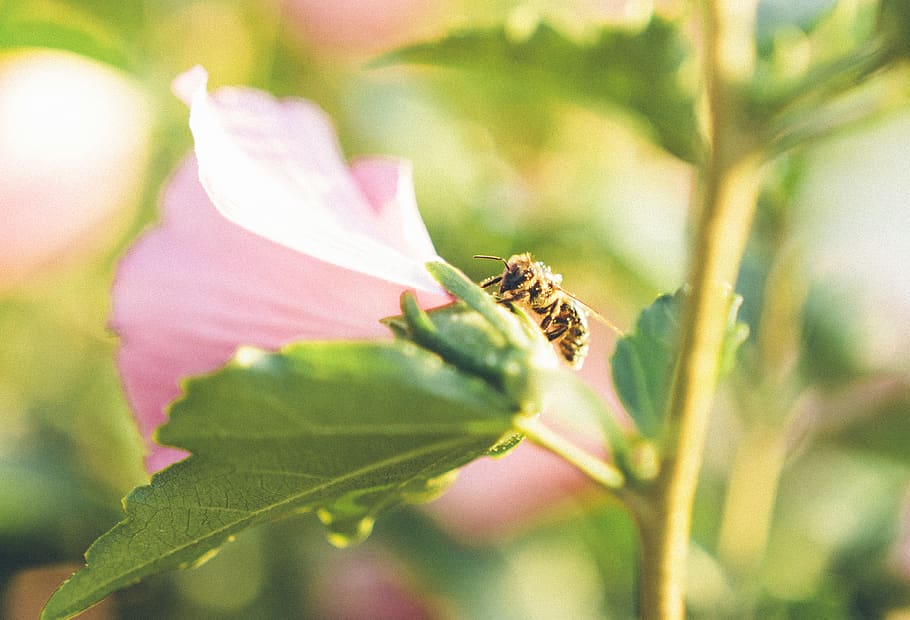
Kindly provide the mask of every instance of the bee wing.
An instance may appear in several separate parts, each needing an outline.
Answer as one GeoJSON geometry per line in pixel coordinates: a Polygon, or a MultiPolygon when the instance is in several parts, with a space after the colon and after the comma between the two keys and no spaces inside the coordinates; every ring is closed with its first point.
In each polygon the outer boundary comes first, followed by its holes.
{"type": "Polygon", "coordinates": [[[559,287],[562,293],[571,298],[582,307],[589,316],[597,320],[605,325],[615,332],[618,336],[623,336],[624,332],[620,328],[569,291],[567,291],[561,287],[559,287]]]}
{"type": "Polygon", "coordinates": [[[207,73],[199,66],[177,78],[173,89],[191,106],[190,126],[194,136],[201,181],[213,203],[224,216],[243,227],[270,240],[332,264],[422,290],[441,291],[423,265],[438,258],[417,210],[408,167],[393,163],[384,167],[371,160],[349,169],[342,156],[329,118],[313,103],[299,99],[277,100],[264,92],[243,88],[222,88],[211,97],[207,91],[207,73]]]}

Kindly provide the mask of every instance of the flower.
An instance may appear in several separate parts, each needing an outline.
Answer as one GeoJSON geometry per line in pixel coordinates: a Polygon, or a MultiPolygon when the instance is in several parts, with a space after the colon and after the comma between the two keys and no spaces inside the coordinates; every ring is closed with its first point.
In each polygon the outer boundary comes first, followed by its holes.
{"type": "MultiPolygon", "coordinates": [[[[195,155],[188,156],[169,181],[162,198],[163,220],[131,248],[119,265],[114,286],[112,327],[121,339],[117,360],[125,390],[148,450],[146,469],[152,473],[186,456],[185,452],[153,443],[152,434],[166,419],[165,407],[180,395],[180,379],[218,369],[244,344],[273,349],[297,340],[389,337],[389,332],[377,319],[399,313],[399,296],[404,289],[417,289],[422,307],[448,302],[449,298],[425,270],[424,264],[438,258],[416,207],[409,165],[393,158],[360,158],[348,166],[342,159],[329,119],[314,104],[298,99],[278,100],[253,89],[225,88],[208,95],[205,72],[197,67],[175,80],[175,91],[191,105],[190,123],[195,139],[195,155]]],[[[543,506],[583,488],[586,480],[571,466],[523,443],[503,461],[481,460],[469,465],[449,493],[454,501],[488,516],[475,520],[463,510],[446,510],[446,498],[432,514],[445,526],[469,539],[490,530],[496,534],[543,506]]]]}
{"type": "Polygon", "coordinates": [[[422,266],[437,256],[416,207],[409,165],[391,158],[367,158],[345,165],[328,118],[313,104],[300,100],[279,101],[253,89],[222,89],[211,98],[205,91],[206,73],[198,67],[178,78],[175,89],[191,103],[191,125],[196,141],[196,157],[188,157],[171,179],[162,198],[163,217],[159,226],[141,238],[120,263],[113,290],[112,328],[122,339],[117,361],[128,399],[149,452],[145,466],[152,473],[185,456],[184,452],[152,443],[152,431],[166,420],[165,407],[180,394],[180,379],[214,370],[225,363],[241,344],[273,348],[297,340],[383,337],[389,333],[377,320],[398,313],[399,294],[407,287],[422,291],[422,304],[442,303],[449,299],[422,266]]]}
{"type": "Polygon", "coordinates": [[[409,167],[399,161],[370,160],[353,175],[342,159],[330,120],[316,105],[298,98],[279,101],[260,91],[241,88],[223,88],[212,98],[207,91],[207,74],[198,66],[178,77],[174,84],[175,92],[191,106],[190,126],[194,136],[200,179],[213,203],[225,217],[266,238],[326,262],[425,291],[442,291],[424,268],[425,263],[438,258],[416,206],[409,167]]]}

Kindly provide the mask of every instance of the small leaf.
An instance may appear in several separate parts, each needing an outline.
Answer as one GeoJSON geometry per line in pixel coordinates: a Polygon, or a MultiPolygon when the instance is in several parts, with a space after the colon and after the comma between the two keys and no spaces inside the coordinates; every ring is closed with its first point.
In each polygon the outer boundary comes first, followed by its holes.
{"type": "Polygon", "coordinates": [[[719,372],[720,376],[724,376],[732,372],[736,362],[736,356],[741,345],[747,340],[750,333],[750,328],[748,324],[744,322],[737,321],[738,312],[742,306],[743,298],[738,295],[733,295],[731,301],[726,332],[721,351],[719,365],[719,372]]]}
{"type": "Polygon", "coordinates": [[[57,590],[44,609],[43,618],[67,618],[87,608],[112,592],[152,574],[194,565],[204,559],[232,536],[247,527],[312,509],[330,529],[330,541],[343,546],[367,536],[377,513],[406,501],[422,501],[437,495],[452,479],[450,472],[497,447],[510,436],[512,407],[506,398],[479,379],[461,373],[435,355],[401,340],[388,343],[302,343],[273,354],[250,348],[241,349],[233,361],[219,372],[187,382],[186,395],[172,406],[170,422],[159,431],[160,442],[189,450],[193,455],[154,476],[150,485],[135,489],[124,502],[126,518],[92,545],[86,555],[87,565],[57,590]]]}
{"type": "MultiPolygon", "coordinates": [[[[681,320],[686,294],[684,287],[672,295],[663,295],[640,314],[634,333],[626,335],[618,341],[611,361],[614,384],[618,395],[642,434],[649,439],[659,439],[663,430],[678,354],[681,320]]],[[[738,348],[748,337],[748,325],[735,320],[743,299],[738,295],[730,294],[730,310],[724,338],[718,361],[718,374],[725,374],[732,368],[738,348]]]]}
{"type": "Polygon", "coordinates": [[[648,121],[659,143],[671,152],[685,159],[692,159],[697,131],[694,119],[693,94],[681,86],[680,67],[689,53],[676,25],[659,18],[655,18],[640,31],[607,26],[588,40],[576,40],[568,37],[546,23],[542,23],[528,36],[517,38],[507,25],[489,29],[465,30],[434,42],[415,45],[394,52],[382,58],[379,63],[421,63],[468,70],[487,91],[510,91],[511,97],[491,96],[490,92],[482,93],[486,101],[531,101],[537,106],[548,97],[581,103],[624,107],[648,121]]]}
{"type": "Polygon", "coordinates": [[[650,438],[656,438],[661,430],[666,411],[678,348],[680,317],[685,295],[681,289],[674,295],[662,295],[639,315],[634,333],[623,336],[617,343],[611,362],[613,380],[618,395],[642,434],[650,438]]]}

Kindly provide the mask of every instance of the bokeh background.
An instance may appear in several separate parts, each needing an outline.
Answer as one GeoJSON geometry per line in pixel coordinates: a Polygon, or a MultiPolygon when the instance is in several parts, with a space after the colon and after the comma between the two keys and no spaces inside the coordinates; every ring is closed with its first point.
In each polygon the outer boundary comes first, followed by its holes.
{"type": "MultiPolygon", "coordinates": [[[[599,67],[578,71],[577,86],[502,70],[502,59],[480,54],[440,66],[376,60],[401,46],[440,38],[457,29],[501,33],[519,43],[544,22],[572,46],[585,47],[606,27],[639,32],[653,15],[691,22],[684,2],[451,0],[157,0],[0,0],[0,617],[32,618],[55,586],[79,565],[89,543],[119,520],[121,496],[146,481],[140,444],[113,367],[117,342],[107,329],[111,282],[118,258],[157,217],[157,198],[168,176],[191,147],[186,108],[169,92],[172,78],[196,63],[209,69],[212,86],[240,84],[315,100],[333,116],[346,154],[385,153],[412,160],[419,204],[440,255],[478,279],[490,273],[470,255],[532,251],[563,274],[568,288],[618,325],[631,327],[640,308],[685,282],[695,169],[661,145],[634,106],[592,104],[583,85],[599,67]]],[[[742,608],[770,618],[910,617],[910,87],[906,67],[897,66],[859,87],[846,103],[859,119],[773,161],[738,288],[753,333],[719,396],[696,510],[689,607],[694,617],[732,616],[742,608]]],[[[458,486],[441,509],[403,509],[379,521],[373,538],[354,550],[331,549],[312,514],[247,531],[202,568],[148,579],[87,612],[93,618],[625,618],[635,615],[635,527],[623,511],[572,480],[564,490],[530,507],[504,492],[459,510],[458,486]]],[[[870,0],[761,0],[755,32],[762,71],[781,81],[870,39],[878,4],[870,0]]],[[[597,325],[590,378],[605,384],[611,334],[597,325]]],[[[690,53],[676,75],[682,90],[693,89],[698,59],[690,53]]],[[[610,62],[647,76],[648,62],[619,56],[610,62]]],[[[498,476],[493,465],[470,478],[498,476]]]]}

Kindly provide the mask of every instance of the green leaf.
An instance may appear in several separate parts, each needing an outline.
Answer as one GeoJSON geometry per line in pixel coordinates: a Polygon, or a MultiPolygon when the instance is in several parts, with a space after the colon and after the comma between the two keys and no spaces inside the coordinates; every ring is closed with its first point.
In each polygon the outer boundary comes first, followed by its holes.
{"type": "MultiPolygon", "coordinates": [[[[611,361],[613,380],[618,395],[643,435],[651,439],[659,439],[663,430],[678,354],[681,317],[686,297],[683,287],[673,295],[663,295],[641,313],[636,324],[635,332],[624,336],[618,341],[611,361]]],[[[730,309],[727,327],[718,362],[718,374],[725,374],[732,368],[738,348],[747,338],[749,332],[747,324],[735,320],[743,298],[730,293],[730,309]]]]}
{"type": "Polygon", "coordinates": [[[681,86],[680,69],[689,53],[675,24],[655,17],[645,28],[636,31],[614,27],[604,27],[597,36],[582,41],[570,38],[543,22],[528,36],[516,36],[507,26],[461,31],[435,42],[415,45],[392,53],[380,59],[380,64],[401,63],[429,64],[466,70],[475,76],[486,92],[485,100],[528,101],[540,106],[548,97],[557,102],[565,100],[597,106],[621,107],[638,115],[649,123],[658,143],[674,154],[688,160],[693,158],[697,135],[692,92],[681,86]],[[505,96],[489,96],[491,91],[506,92],[505,96]]]}
{"type": "Polygon", "coordinates": [[[210,557],[220,545],[245,528],[312,509],[329,528],[332,543],[344,545],[368,536],[375,514],[403,502],[426,501],[446,487],[455,469],[493,450],[510,437],[512,409],[508,399],[479,379],[463,374],[433,354],[400,340],[387,343],[302,343],[273,354],[245,347],[226,367],[208,376],[188,381],[185,396],[173,405],[170,420],[159,432],[159,441],[191,451],[193,456],[155,475],[150,485],[136,489],[124,501],[125,519],[93,544],[86,554],[87,566],[62,585],[46,605],[42,618],[66,618],[82,611],[114,591],[151,574],[192,566],[210,557]]]}
{"type": "Polygon", "coordinates": [[[660,297],[641,313],[636,324],[635,332],[623,336],[617,343],[611,362],[613,380],[618,395],[642,434],[650,438],[656,438],[660,433],[666,412],[678,349],[680,317],[685,296],[681,288],[675,295],[666,294],[660,297]]]}
{"type": "MultiPolygon", "coordinates": [[[[88,11],[86,6],[72,5],[49,0],[41,2],[33,0],[27,2],[9,2],[4,6],[0,2],[0,50],[22,48],[50,48],[69,51],[127,70],[134,69],[137,61],[122,33],[112,26],[110,21],[106,21],[88,11]]],[[[122,22],[116,22],[119,27],[122,22]]]]}
{"type": "Polygon", "coordinates": [[[842,448],[867,454],[870,461],[889,459],[910,467],[910,450],[906,449],[910,433],[910,381],[900,376],[890,377],[874,376],[856,381],[829,394],[825,400],[818,398],[817,412],[813,419],[812,432],[817,434],[814,443],[829,442],[842,448]]]}
{"type": "Polygon", "coordinates": [[[910,4],[904,0],[882,0],[879,9],[877,24],[878,29],[883,35],[894,52],[905,57],[910,56],[910,4]]]}
{"type": "Polygon", "coordinates": [[[508,319],[503,311],[503,306],[495,302],[491,296],[461,272],[447,263],[440,261],[434,261],[426,264],[426,268],[430,273],[446,290],[465,302],[470,307],[478,313],[493,327],[516,346],[529,346],[527,334],[517,327],[516,322],[508,319]]]}

